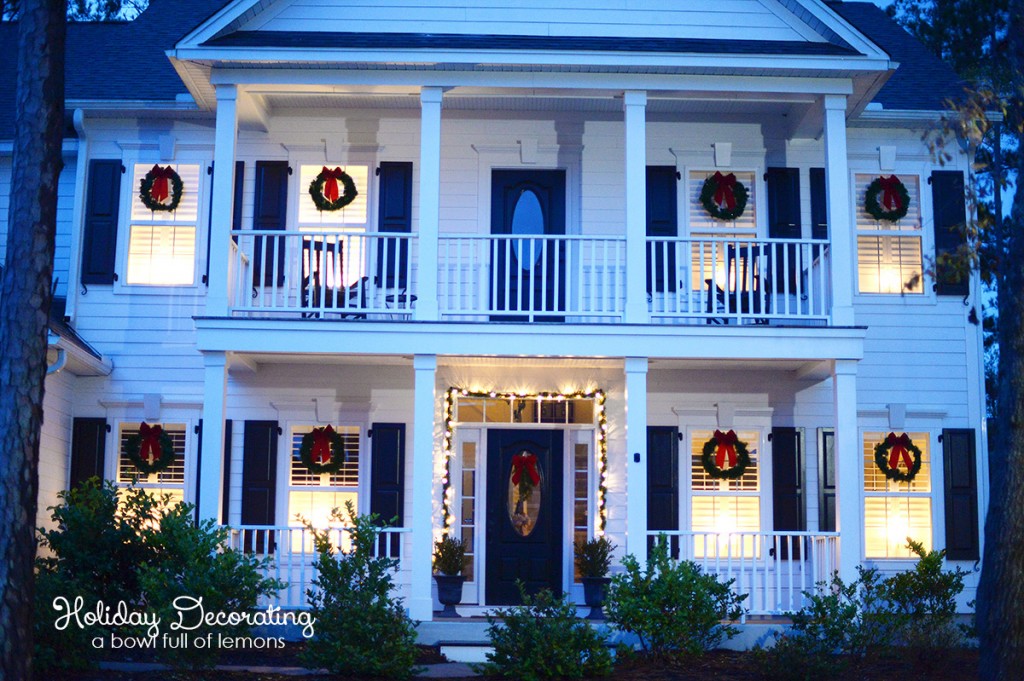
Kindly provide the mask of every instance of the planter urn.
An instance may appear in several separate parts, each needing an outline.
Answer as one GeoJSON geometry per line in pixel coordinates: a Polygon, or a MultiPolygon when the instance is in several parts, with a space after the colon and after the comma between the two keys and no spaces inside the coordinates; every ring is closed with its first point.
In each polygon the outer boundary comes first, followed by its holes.
{"type": "Polygon", "coordinates": [[[466,578],[462,575],[451,575],[438,574],[434,575],[437,586],[438,601],[445,606],[440,613],[440,617],[448,617],[455,618],[460,617],[457,613],[454,606],[461,602],[463,585],[466,578]]]}
{"type": "Polygon", "coordinates": [[[593,620],[604,620],[603,608],[607,587],[611,580],[609,577],[581,577],[584,593],[584,603],[592,609],[587,618],[593,620]]]}

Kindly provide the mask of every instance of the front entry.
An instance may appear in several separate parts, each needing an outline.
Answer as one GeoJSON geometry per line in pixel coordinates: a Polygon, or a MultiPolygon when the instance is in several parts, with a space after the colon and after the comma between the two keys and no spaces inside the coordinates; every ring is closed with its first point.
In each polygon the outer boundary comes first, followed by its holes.
{"type": "Polygon", "coordinates": [[[563,515],[562,510],[563,432],[559,430],[491,430],[487,432],[486,581],[485,600],[487,605],[507,605],[521,603],[516,581],[521,580],[530,594],[546,588],[560,594],[562,585],[562,553],[563,515]]]}

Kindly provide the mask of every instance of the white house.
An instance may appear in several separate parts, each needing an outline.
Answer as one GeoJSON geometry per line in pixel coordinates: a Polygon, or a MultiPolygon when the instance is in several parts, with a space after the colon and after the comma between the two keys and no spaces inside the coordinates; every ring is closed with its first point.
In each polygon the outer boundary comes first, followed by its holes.
{"type": "MultiPolygon", "coordinates": [[[[431,542],[447,531],[468,542],[463,614],[514,601],[514,579],[582,595],[573,567],[573,540],[604,534],[626,552],[644,556],[652,535],[670,534],[674,551],[738,581],[755,616],[800,607],[800,592],[837,570],[849,578],[860,563],[897,571],[911,565],[906,536],[947,551],[951,566],[976,567],[988,494],[978,281],[950,278],[935,261],[958,244],[969,159],[962,153],[940,166],[922,138],[959,87],[953,74],[871,4],[792,0],[721,0],[712,4],[664,0],[154,0],[134,23],[69,26],[68,125],[60,199],[52,373],[47,384],[40,506],[52,505],[57,491],[94,473],[124,483],[140,472],[124,447],[145,423],[171,435],[175,462],[140,482],[198,504],[198,515],[233,526],[237,545],[272,556],[291,586],[280,602],[300,608],[310,548],[295,516],[321,524],[344,500],[397,521],[380,548],[401,559],[398,584],[414,619],[432,620],[431,542]],[[339,463],[332,472],[313,473],[298,455],[305,435],[329,424],[336,435],[314,461],[339,463]]],[[[8,50],[0,72],[0,217],[5,215],[11,168],[14,55],[8,50]]],[[[164,454],[143,444],[139,456],[159,462],[164,454]]]]}

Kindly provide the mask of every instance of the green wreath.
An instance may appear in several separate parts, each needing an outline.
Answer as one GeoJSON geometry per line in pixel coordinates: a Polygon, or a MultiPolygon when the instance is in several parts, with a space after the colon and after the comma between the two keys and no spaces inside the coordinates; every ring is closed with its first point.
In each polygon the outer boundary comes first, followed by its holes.
{"type": "Polygon", "coordinates": [[[319,211],[336,211],[350,204],[358,195],[354,180],[338,166],[332,170],[324,166],[322,170],[312,182],[309,187],[309,193],[315,205],[319,211]],[[343,190],[339,194],[337,184],[340,180],[343,190]]]}
{"type": "Polygon", "coordinates": [[[906,433],[897,436],[891,432],[884,440],[876,445],[874,450],[876,466],[882,471],[886,478],[899,482],[910,482],[914,480],[922,467],[922,452],[912,441],[906,433]],[[900,458],[906,463],[911,454],[913,455],[907,467],[907,473],[901,472],[898,466],[900,458]]]}
{"type": "Polygon", "coordinates": [[[128,437],[124,446],[124,452],[127,457],[140,472],[147,475],[165,470],[176,460],[177,456],[172,439],[159,425],[151,426],[144,422],[140,424],[138,433],[128,437]],[[159,447],[159,455],[155,457],[155,450],[159,447]]]}
{"type": "Polygon", "coordinates": [[[895,176],[895,174],[887,178],[879,177],[872,181],[866,190],[864,204],[865,211],[875,219],[895,222],[906,216],[909,208],[910,198],[906,185],[895,176]],[[882,202],[878,201],[881,194],[882,202]],[[890,207],[883,205],[888,203],[890,207]]]}
{"type": "Polygon", "coordinates": [[[723,175],[719,171],[705,180],[700,195],[700,202],[711,217],[718,220],[729,221],[738,219],[744,212],[749,196],[748,190],[741,182],[737,181],[734,174],[723,175]]]}
{"type": "Polygon", "coordinates": [[[183,192],[183,182],[179,174],[170,166],[161,167],[157,164],[141,179],[139,197],[143,204],[152,211],[174,211],[180,203],[183,192]]]}
{"type": "Polygon", "coordinates": [[[705,443],[702,452],[701,463],[708,476],[714,479],[722,479],[733,480],[742,477],[750,465],[751,461],[746,443],[737,438],[735,432],[731,430],[726,433],[716,430],[712,438],[705,443]],[[717,455],[720,445],[723,449],[723,458],[728,458],[730,448],[734,451],[735,459],[735,464],[727,468],[722,468],[717,461],[717,455]]]}
{"type": "Polygon", "coordinates": [[[340,470],[346,461],[346,452],[342,436],[334,430],[332,426],[329,425],[323,428],[317,428],[303,436],[300,446],[299,455],[304,466],[313,474],[335,473],[340,470]]]}

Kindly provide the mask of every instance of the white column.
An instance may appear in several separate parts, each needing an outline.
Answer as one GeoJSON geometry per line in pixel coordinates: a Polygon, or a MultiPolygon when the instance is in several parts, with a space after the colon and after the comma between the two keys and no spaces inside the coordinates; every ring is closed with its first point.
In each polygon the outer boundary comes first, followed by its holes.
{"type": "Polygon", "coordinates": [[[863,454],[858,430],[857,411],[857,365],[855,360],[836,360],[833,371],[835,428],[834,447],[836,474],[837,512],[837,529],[840,533],[839,573],[845,582],[856,578],[856,567],[860,564],[863,551],[864,518],[862,500],[863,454]]]}
{"type": "Polygon", "coordinates": [[[442,89],[438,87],[422,87],[421,92],[421,152],[419,170],[419,194],[417,280],[417,300],[414,318],[420,320],[438,320],[438,252],[441,142],[441,115],[442,89]]]}
{"type": "Polygon", "coordinates": [[[216,85],[217,104],[215,138],[213,185],[216,189],[212,197],[210,240],[208,245],[210,262],[206,308],[207,316],[228,316],[229,287],[233,283],[228,281],[230,250],[229,232],[232,226],[234,191],[234,177],[238,121],[237,112],[237,87],[233,85],[216,85]]]}
{"type": "Polygon", "coordinates": [[[628,91],[624,93],[625,149],[626,276],[625,322],[630,323],[645,323],[649,320],[645,282],[646,274],[646,121],[645,113],[647,96],[645,91],[628,91]]]}
{"type": "Polygon", "coordinates": [[[646,561],[647,549],[647,384],[648,358],[625,358],[626,452],[627,456],[626,471],[627,494],[626,507],[626,551],[636,557],[642,564],[646,561]]]}
{"type": "Polygon", "coordinates": [[[204,370],[203,426],[201,435],[203,455],[199,472],[199,500],[198,511],[200,520],[211,519],[217,522],[227,522],[220,517],[222,507],[224,434],[226,411],[227,365],[225,352],[214,352],[203,354],[204,370]]]}
{"type": "Polygon", "coordinates": [[[832,323],[841,326],[854,325],[854,315],[852,298],[854,289],[855,238],[850,217],[852,212],[849,183],[846,124],[846,95],[825,95],[824,100],[824,129],[827,200],[827,218],[831,243],[832,301],[832,323]]]}
{"type": "Polygon", "coordinates": [[[412,442],[412,494],[410,527],[411,531],[410,555],[408,560],[410,567],[410,596],[408,603],[410,617],[415,620],[428,621],[432,619],[433,601],[431,594],[432,555],[433,545],[433,513],[432,509],[433,475],[435,400],[435,376],[437,364],[436,355],[415,355],[413,359],[414,377],[413,433],[412,442]]]}

